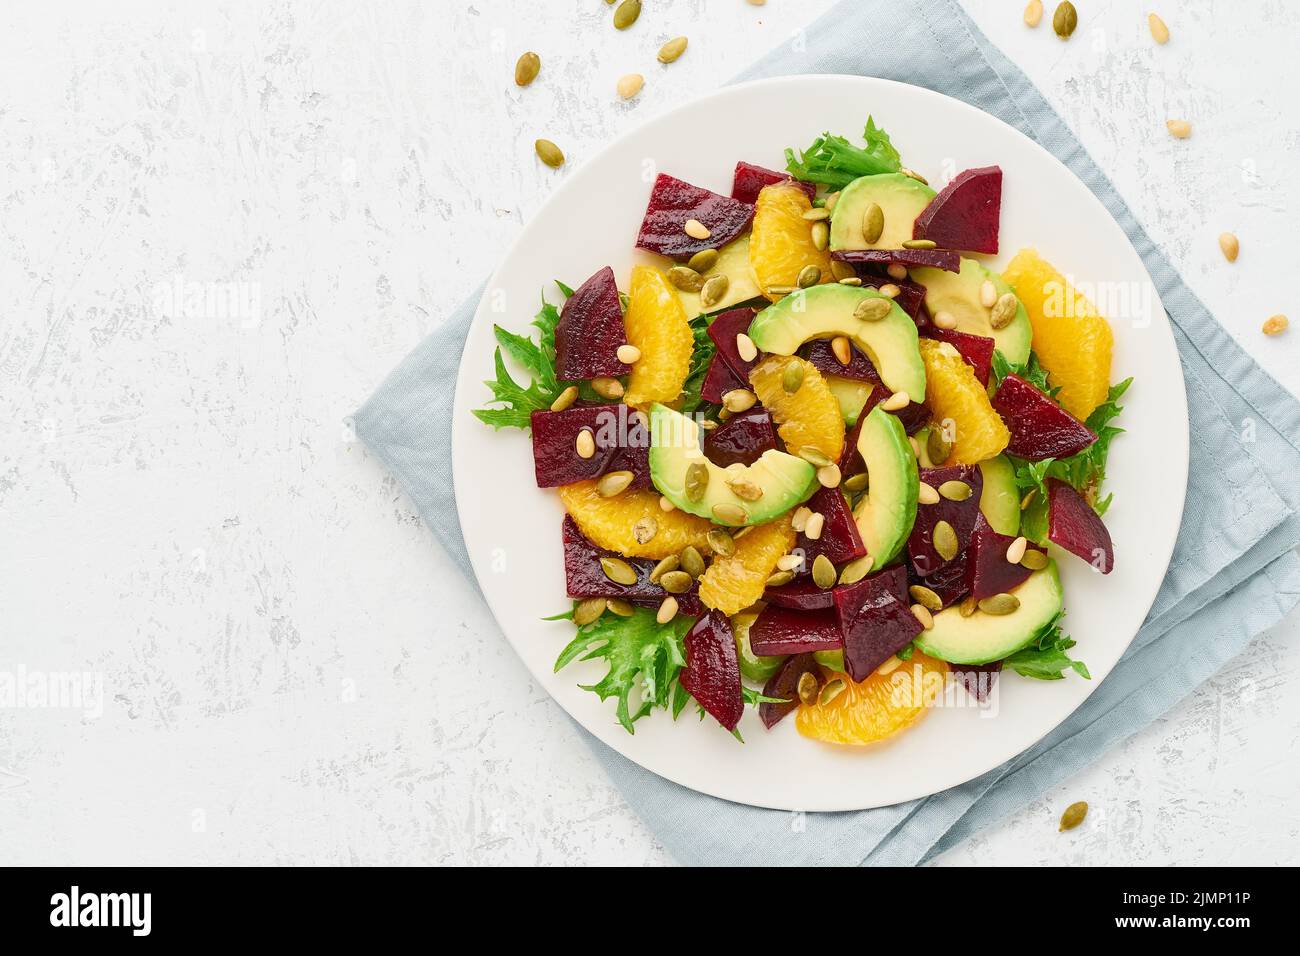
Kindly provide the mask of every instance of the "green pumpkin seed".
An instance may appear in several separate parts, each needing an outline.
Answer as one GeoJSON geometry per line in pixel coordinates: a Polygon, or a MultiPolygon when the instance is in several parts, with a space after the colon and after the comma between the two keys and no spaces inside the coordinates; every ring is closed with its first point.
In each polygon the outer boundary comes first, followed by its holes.
{"type": "Polygon", "coordinates": [[[820,683],[817,676],[810,671],[804,671],[799,677],[796,688],[799,699],[804,705],[811,705],[815,703],[820,690],[820,683]]]}
{"type": "Polygon", "coordinates": [[[851,265],[840,260],[831,260],[831,271],[832,275],[836,280],[841,281],[850,278],[857,278],[856,273],[851,265]]]}
{"type": "Polygon", "coordinates": [[[788,295],[794,292],[796,287],[790,286],[774,285],[766,288],[764,293],[770,296],[783,296],[788,295]]]}
{"type": "Polygon", "coordinates": [[[825,554],[821,554],[814,560],[812,568],[812,577],[815,584],[822,589],[830,589],[836,584],[836,571],[833,564],[825,554]]]}
{"type": "Polygon", "coordinates": [[[691,257],[688,262],[688,266],[692,269],[701,274],[707,272],[715,266],[719,257],[719,252],[715,249],[706,249],[698,252],[691,257]]]}
{"type": "Polygon", "coordinates": [[[710,277],[703,285],[700,292],[700,300],[701,306],[707,309],[722,300],[729,287],[729,277],[723,273],[710,277]]]}
{"type": "Polygon", "coordinates": [[[683,571],[676,570],[665,573],[660,579],[659,584],[671,594],[678,594],[685,593],[690,590],[693,584],[693,580],[690,575],[683,571]]]}
{"type": "Polygon", "coordinates": [[[631,471],[614,471],[603,475],[598,481],[596,487],[599,495],[606,498],[618,495],[630,485],[635,476],[631,471]]]}
{"type": "Polygon", "coordinates": [[[635,570],[624,560],[607,556],[600,558],[600,563],[605,576],[616,583],[630,586],[636,583],[637,577],[635,570]]]}
{"type": "Polygon", "coordinates": [[[841,693],[845,690],[847,685],[843,679],[836,678],[827,682],[823,687],[818,697],[818,702],[819,706],[825,706],[835,699],[841,693]]]}
{"type": "Polygon", "coordinates": [[[724,557],[729,557],[735,554],[736,546],[733,537],[723,529],[713,529],[707,533],[706,538],[708,544],[714,554],[724,557]]]}
{"type": "Polygon", "coordinates": [[[693,268],[685,266],[674,266],[668,270],[667,275],[669,282],[679,290],[689,292],[699,292],[704,284],[704,278],[693,268]]]}
{"type": "Polygon", "coordinates": [[[591,598],[579,602],[574,610],[573,617],[574,623],[578,626],[584,626],[598,619],[606,609],[606,598],[591,598]]]}
{"type": "Polygon", "coordinates": [[[862,231],[863,239],[869,244],[874,244],[880,239],[884,228],[884,216],[882,208],[876,203],[871,203],[863,214],[862,231]]]}
{"type": "Polygon", "coordinates": [[[1041,570],[1047,567],[1049,560],[1047,555],[1040,551],[1031,549],[1027,549],[1019,562],[1021,566],[1034,571],[1041,570]]]}
{"type": "Polygon", "coordinates": [[[872,322],[882,320],[890,314],[893,308],[892,302],[888,298],[873,296],[860,302],[854,311],[854,317],[860,320],[872,322]]]}
{"type": "Polygon", "coordinates": [[[744,525],[748,519],[748,512],[741,506],[725,502],[715,505],[712,509],[713,516],[720,522],[729,525],[744,525]]]}
{"type": "Polygon", "coordinates": [[[1013,321],[1018,311],[1018,301],[1014,293],[1007,292],[1003,294],[998,298],[990,312],[990,326],[996,330],[1003,329],[1013,321]]]}
{"type": "Polygon", "coordinates": [[[764,494],[764,489],[751,479],[741,476],[726,480],[726,483],[731,491],[738,497],[747,502],[754,502],[760,500],[764,494]]]}
{"type": "Polygon", "coordinates": [[[658,522],[653,516],[647,515],[638,520],[633,526],[632,531],[635,540],[641,544],[645,544],[652,540],[656,535],[658,530],[658,522]]]}
{"type": "Polygon", "coordinates": [[[515,81],[517,86],[525,87],[532,83],[539,74],[541,63],[539,55],[530,51],[522,54],[517,61],[515,69],[515,81]]]}
{"type": "Polygon", "coordinates": [[[687,499],[692,502],[700,502],[704,496],[709,482],[709,470],[705,462],[695,462],[688,466],[684,480],[684,492],[687,499]]]}
{"type": "Polygon", "coordinates": [[[932,427],[929,432],[926,443],[927,454],[932,464],[936,466],[940,465],[948,459],[952,449],[952,443],[945,438],[941,428],[932,427]]]}
{"type": "Polygon", "coordinates": [[[819,283],[821,279],[821,268],[814,264],[808,264],[799,273],[797,279],[797,285],[801,288],[809,288],[819,283]]]}
{"type": "Polygon", "coordinates": [[[669,64],[677,60],[685,51],[688,45],[688,38],[684,36],[680,36],[666,42],[660,49],[658,53],[658,59],[660,63],[669,64]]]}
{"type": "Polygon", "coordinates": [[[865,490],[868,485],[868,475],[865,471],[854,475],[843,481],[842,486],[844,490],[855,493],[865,490]]]}
{"type": "Polygon", "coordinates": [[[971,486],[965,482],[958,480],[950,480],[942,483],[937,491],[946,499],[957,502],[964,501],[971,497],[973,492],[971,486]]]}
{"type": "Polygon", "coordinates": [[[649,576],[649,582],[658,584],[664,574],[678,569],[680,565],[680,559],[678,555],[669,555],[658,562],[652,570],[649,576]]]}
{"type": "Polygon", "coordinates": [[[637,20],[641,11],[641,0],[623,0],[616,9],[614,14],[613,23],[616,29],[625,30],[632,26],[637,20]]]}
{"type": "Polygon", "coordinates": [[[615,598],[609,598],[606,602],[610,612],[622,617],[631,617],[634,613],[634,608],[631,604],[624,600],[615,598]]]}
{"type": "Polygon", "coordinates": [[[829,218],[829,210],[824,206],[820,207],[814,207],[803,213],[802,218],[809,221],[820,221],[829,218]]]}
{"type": "Polygon", "coordinates": [[[783,371],[782,384],[784,391],[789,394],[796,393],[804,382],[806,371],[803,361],[797,359],[788,363],[783,371]]]}
{"type": "Polygon", "coordinates": [[[535,150],[537,155],[546,166],[553,168],[557,168],[563,165],[565,159],[564,155],[557,145],[548,139],[536,139],[535,144],[535,150]]]}
{"type": "Polygon", "coordinates": [[[692,578],[698,578],[705,571],[705,563],[699,550],[692,545],[688,545],[679,553],[680,568],[692,578]]]}
{"type": "Polygon", "coordinates": [[[1083,822],[1087,814],[1089,807],[1088,803],[1084,801],[1079,801],[1068,806],[1061,816],[1059,824],[1059,832],[1076,828],[1083,822]]]}
{"type": "Polygon", "coordinates": [[[769,576],[766,582],[766,587],[779,587],[789,583],[794,580],[795,575],[793,571],[778,571],[769,576]]]}
{"type": "Polygon", "coordinates": [[[798,448],[797,455],[804,460],[818,468],[824,467],[834,463],[833,461],[818,448],[815,446],[805,445],[798,448]]]}
{"type": "Polygon", "coordinates": [[[852,287],[859,287],[863,285],[862,279],[855,276],[853,277],[848,277],[839,280],[839,284],[852,287]]]}
{"type": "Polygon", "coordinates": [[[1020,607],[1020,601],[1014,594],[1001,593],[977,601],[980,611],[994,615],[1001,616],[1013,613],[1020,607]]]}
{"type": "Polygon", "coordinates": [[[839,584],[853,584],[863,579],[871,570],[873,566],[872,556],[868,555],[855,560],[844,566],[840,573],[839,584]]]}
{"type": "Polygon", "coordinates": [[[928,250],[937,248],[937,244],[934,240],[926,239],[908,239],[901,242],[902,247],[906,249],[928,250]]]}
{"type": "MultiPolygon", "coordinates": [[[[1076,8],[1069,0],[1064,0],[1055,10],[1053,18],[1053,28],[1058,37],[1064,40],[1070,38],[1077,26],[1078,16],[1076,8]]],[[[1086,803],[1084,807],[1086,813],[1086,803]]]]}
{"type": "Polygon", "coordinates": [[[922,585],[913,585],[908,588],[912,600],[933,612],[941,611],[943,605],[942,600],[936,592],[929,588],[922,585]]]}
{"type": "Polygon", "coordinates": [[[978,608],[978,603],[973,596],[968,596],[959,604],[959,612],[961,617],[966,618],[970,617],[975,613],[978,608]]]}
{"type": "Polygon", "coordinates": [[[958,552],[958,540],[953,526],[945,520],[941,520],[935,524],[932,534],[932,543],[936,551],[946,562],[955,558],[958,552]]]}

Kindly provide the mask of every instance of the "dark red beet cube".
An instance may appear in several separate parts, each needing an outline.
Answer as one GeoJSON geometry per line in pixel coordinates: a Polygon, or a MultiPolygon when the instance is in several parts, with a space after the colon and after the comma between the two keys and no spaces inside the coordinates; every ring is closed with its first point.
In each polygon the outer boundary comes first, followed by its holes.
{"type": "Polygon", "coordinates": [[[685,637],[686,664],[679,677],[682,687],[728,731],[734,730],[743,715],[743,702],[736,645],[729,618],[715,610],[699,618],[685,637]]]}
{"type": "Polygon", "coordinates": [[[767,589],[764,598],[769,604],[792,609],[810,611],[834,607],[833,589],[823,589],[817,586],[810,577],[804,576],[784,585],[767,589]]]}
{"type": "Polygon", "coordinates": [[[804,612],[769,604],[750,627],[749,635],[750,647],[754,654],[762,656],[776,656],[809,652],[840,650],[844,645],[836,614],[831,608],[804,612]]]}
{"type": "Polygon", "coordinates": [[[766,186],[788,181],[793,183],[805,191],[810,201],[816,198],[816,185],[793,180],[789,173],[779,172],[740,160],[736,165],[733,178],[732,198],[751,205],[755,203],[759,192],[766,186]]]}
{"type": "Polygon", "coordinates": [[[754,408],[749,411],[735,416],[718,427],[706,432],[703,444],[703,450],[707,458],[715,464],[724,468],[735,463],[748,465],[759,459],[765,451],[778,449],[776,432],[769,412],[763,408],[754,408]]]}
{"type": "Polygon", "coordinates": [[[873,574],[854,584],[834,588],[835,605],[844,642],[844,657],[847,674],[855,681],[865,680],[889,657],[908,645],[923,628],[911,611],[907,593],[907,571],[900,565],[873,574]]]}
{"type": "Polygon", "coordinates": [[[966,170],[959,174],[939,192],[915,221],[913,239],[931,239],[940,247],[995,255],[998,250],[1002,173],[1000,167],[992,166],[966,170]]]}
{"type": "Polygon", "coordinates": [[[925,579],[951,564],[959,563],[968,544],[979,512],[979,501],[982,489],[982,475],[977,465],[919,468],[919,480],[938,490],[946,481],[964,481],[971,489],[971,495],[960,502],[941,496],[936,504],[918,504],[916,519],[907,543],[907,552],[915,573],[925,579]],[[933,543],[934,528],[941,521],[949,522],[956,534],[958,554],[952,560],[945,560],[935,549],[933,543]]]}
{"type": "Polygon", "coordinates": [[[1003,664],[999,661],[983,665],[949,665],[949,669],[954,679],[960,682],[969,694],[975,698],[978,702],[983,703],[991,692],[1003,664]]]}
{"type": "Polygon", "coordinates": [[[994,339],[953,330],[943,330],[932,325],[925,331],[925,336],[934,340],[951,344],[958,351],[965,362],[972,367],[978,380],[987,387],[991,373],[992,358],[996,343],[994,339]]]}
{"type": "Polygon", "coordinates": [[[795,710],[799,704],[797,688],[800,679],[804,673],[810,673],[819,679],[820,672],[812,652],[790,657],[766,683],[762,691],[763,696],[783,701],[783,703],[760,703],[759,708],[759,716],[767,729],[771,728],[787,715],[795,710]]]}
{"type": "Polygon", "coordinates": [[[748,382],[737,377],[722,355],[716,352],[711,359],[704,381],[701,386],[701,397],[704,401],[721,405],[722,398],[727,392],[740,388],[748,388],[748,382]]]}
{"type": "Polygon", "coordinates": [[[584,282],[564,303],[555,333],[556,371],[560,381],[575,381],[601,377],[616,377],[626,374],[630,369],[617,358],[617,349],[626,343],[625,327],[614,273],[610,267],[604,267],[584,282]]]}
{"type": "Polygon", "coordinates": [[[960,272],[960,257],[958,253],[947,248],[930,249],[875,249],[839,251],[832,253],[832,258],[849,263],[855,266],[864,265],[887,267],[896,263],[908,267],[930,267],[952,272],[960,272]]]}
{"type": "Polygon", "coordinates": [[[747,333],[757,312],[751,308],[738,308],[720,314],[709,324],[708,333],[715,346],[717,355],[721,356],[739,380],[747,385],[749,373],[759,360],[757,356],[754,360],[746,361],[740,357],[737,344],[737,334],[747,333]]]}
{"type": "Polygon", "coordinates": [[[1032,572],[1019,563],[1013,564],[1006,559],[1007,550],[1016,538],[995,532],[980,513],[977,519],[970,541],[966,569],[966,586],[971,596],[978,600],[997,594],[1010,592],[1024,582],[1032,572]]]}
{"type": "Polygon", "coordinates": [[[678,260],[684,260],[705,249],[718,248],[736,238],[750,226],[754,213],[753,206],[690,184],[663,173],[656,178],[636,243],[637,247],[678,260]],[[687,219],[696,219],[709,230],[709,237],[701,240],[693,238],[684,232],[687,219]]]}
{"type": "MultiPolygon", "coordinates": [[[[599,558],[609,556],[621,557],[614,552],[601,549],[584,536],[571,517],[565,516],[562,533],[567,593],[570,597],[581,599],[597,597],[618,598],[640,606],[657,608],[668,594],[663,588],[648,579],[656,563],[647,559],[623,558],[637,572],[637,583],[630,585],[623,585],[612,581],[605,575],[599,558]]],[[[676,595],[681,613],[692,616],[702,613],[703,609],[698,597],[698,587],[694,585],[690,591],[676,595]]]]}
{"type": "Polygon", "coordinates": [[[877,371],[868,357],[854,345],[851,345],[850,362],[847,366],[840,363],[833,350],[829,339],[815,339],[804,347],[803,351],[808,362],[824,375],[828,374],[878,385],[882,382],[877,371]]]}
{"type": "Polygon", "coordinates": [[[820,487],[805,503],[812,512],[822,514],[824,518],[822,531],[818,539],[811,539],[801,532],[798,537],[798,545],[805,553],[804,569],[809,571],[817,556],[824,555],[834,564],[838,565],[864,556],[866,551],[856,524],[843,493],[838,489],[820,487]]]}
{"type": "Polygon", "coordinates": [[[1047,458],[1065,458],[1080,452],[1096,441],[1097,436],[1082,423],[1032,384],[1012,373],[1003,380],[992,400],[992,405],[1006,424],[1011,436],[1006,451],[1013,456],[1035,461],[1047,458]]]}
{"type": "Polygon", "coordinates": [[[1114,564],[1113,545],[1109,532],[1101,518],[1083,496],[1069,484],[1050,477],[1047,482],[1049,497],[1049,540],[1088,562],[1099,572],[1109,574],[1114,564]]]}
{"type": "Polygon", "coordinates": [[[574,406],[559,412],[543,410],[533,412],[530,418],[536,482],[539,488],[554,487],[597,477],[611,471],[628,470],[634,474],[633,488],[647,488],[651,486],[648,463],[649,433],[638,418],[630,416],[628,406],[621,404],[574,406]],[[598,452],[590,458],[584,460],[576,453],[576,440],[579,432],[585,429],[592,432],[598,452]]]}

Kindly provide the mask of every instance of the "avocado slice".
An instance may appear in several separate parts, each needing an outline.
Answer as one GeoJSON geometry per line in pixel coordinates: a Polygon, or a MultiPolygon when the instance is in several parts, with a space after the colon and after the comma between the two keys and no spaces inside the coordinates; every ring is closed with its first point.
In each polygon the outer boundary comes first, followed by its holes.
{"type": "Polygon", "coordinates": [[[979,463],[982,479],[982,488],[979,507],[991,527],[1000,534],[1015,536],[1020,532],[1020,496],[1015,480],[1014,467],[1004,454],[979,463]]]}
{"type": "Polygon", "coordinates": [[[702,430],[693,419],[657,403],[651,408],[651,446],[648,453],[651,480],[660,493],[681,511],[707,518],[717,524],[731,526],[757,525],[770,521],[806,500],[819,486],[814,466],[800,458],[772,449],[766,451],[750,465],[734,464],[724,469],[709,461],[702,450],[702,430]],[[693,501],[686,493],[687,470],[697,463],[704,464],[708,478],[702,496],[693,501]],[[760,492],[756,501],[740,497],[728,485],[744,478],[760,492]],[[728,519],[725,506],[743,509],[745,520],[728,519]],[[714,509],[724,505],[722,516],[714,509]]]}
{"type": "Polygon", "coordinates": [[[916,402],[925,396],[925,368],[920,356],[916,324],[898,305],[872,288],[822,284],[784,297],[758,314],[749,328],[749,337],[762,352],[791,356],[806,340],[846,335],[870,358],[884,384],[893,392],[904,391],[916,402]],[[863,301],[872,298],[884,298],[891,303],[890,312],[877,322],[855,318],[855,310],[863,301]]]}
{"type": "Polygon", "coordinates": [[[1023,304],[1019,304],[1014,319],[1004,328],[996,330],[989,324],[990,310],[981,304],[981,289],[985,280],[991,280],[999,296],[1014,291],[1000,276],[986,269],[978,261],[962,258],[959,273],[924,267],[910,270],[911,278],[926,287],[925,304],[931,315],[944,311],[950,313],[957,321],[956,329],[962,332],[992,338],[1005,358],[1014,365],[1022,365],[1028,361],[1031,345],[1032,327],[1023,304]]]}
{"type": "Polygon", "coordinates": [[[753,653],[749,639],[749,629],[758,617],[756,613],[744,612],[731,617],[731,622],[737,653],[739,668],[743,677],[757,683],[764,683],[778,671],[786,659],[785,655],[757,655],[753,653]]]}
{"type": "Polygon", "coordinates": [[[862,423],[857,447],[867,467],[869,489],[854,509],[854,518],[864,545],[873,560],[872,569],[879,570],[895,558],[907,540],[915,520],[919,487],[917,462],[899,418],[876,406],[862,423]]]}
{"type": "Polygon", "coordinates": [[[1050,562],[1046,568],[1033,574],[1013,592],[1020,602],[1019,608],[1010,614],[996,615],[978,612],[969,617],[962,617],[958,606],[952,606],[934,615],[934,626],[915,637],[915,645],[926,654],[956,664],[985,664],[1004,659],[1036,640],[1059,614],[1063,606],[1063,592],[1055,562],[1050,562]]]}
{"type": "Polygon", "coordinates": [[[870,383],[835,375],[823,375],[824,380],[839,404],[842,416],[847,426],[851,427],[856,424],[868,399],[875,387],[870,383]]]}
{"type": "Polygon", "coordinates": [[[832,212],[829,246],[832,251],[866,249],[900,249],[904,241],[913,239],[914,222],[935,197],[935,190],[899,172],[864,176],[854,180],[842,189],[832,212]],[[865,213],[872,203],[879,204],[883,214],[883,231],[875,243],[865,241],[862,228],[865,213]]]}
{"type": "Polygon", "coordinates": [[[746,232],[738,238],[720,248],[717,263],[702,275],[706,280],[724,274],[729,281],[724,296],[706,310],[701,305],[699,292],[676,291],[689,320],[706,312],[717,313],[736,305],[762,295],[750,262],[749,253],[750,233],[746,232]]]}

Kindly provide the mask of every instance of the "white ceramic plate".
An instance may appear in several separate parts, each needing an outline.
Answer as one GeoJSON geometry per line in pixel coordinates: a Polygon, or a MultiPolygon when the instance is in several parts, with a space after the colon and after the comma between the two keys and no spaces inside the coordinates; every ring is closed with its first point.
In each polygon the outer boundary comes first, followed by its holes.
{"type": "Polygon", "coordinates": [[[818,811],[861,809],[897,803],[961,784],[1021,753],[1058,725],[1104,680],[1141,625],[1165,573],[1181,519],[1188,461],[1188,425],[1181,368],[1167,319],[1139,256],[1099,201],[1055,158],[1017,131],[967,104],[921,88],[862,77],[812,76],[775,79],[724,88],[627,133],[566,180],[506,254],[475,316],[460,369],[455,406],[453,467],[460,520],[479,583],[500,626],[537,681],[585,728],[621,754],[673,782],[726,799],[764,807],[818,811]],[[767,733],[750,708],[741,724],[744,746],[691,706],[676,723],[662,711],[640,720],[631,736],[616,723],[612,704],[576,686],[600,678],[604,662],[581,663],[552,674],[554,658],[574,634],[571,623],[540,620],[567,607],[559,536],[563,510],[555,492],[534,487],[529,438],[519,431],[493,432],[469,414],[491,397],[482,382],[492,376],[493,322],[527,333],[541,289],[557,302],[556,277],[575,286],[603,265],[611,265],[625,289],[633,263],[655,259],[632,249],[651,183],[658,170],[728,195],[736,160],[782,169],[784,147],[802,148],[824,129],[858,140],[868,113],[888,132],[907,163],[938,185],[965,168],[996,164],[1004,169],[1000,265],[1022,246],[1033,246],[1064,269],[1109,313],[1116,337],[1113,381],[1136,375],[1120,422],[1129,432],[1113,444],[1107,484],[1116,501],[1106,519],[1115,543],[1117,570],[1105,578],[1069,554],[1058,555],[1066,591],[1066,629],[1079,643],[1073,653],[1088,664],[1093,678],[1040,682],[1009,674],[999,680],[996,713],[965,707],[936,708],[914,727],[873,748],[840,748],[799,737],[790,718],[767,733]]]}

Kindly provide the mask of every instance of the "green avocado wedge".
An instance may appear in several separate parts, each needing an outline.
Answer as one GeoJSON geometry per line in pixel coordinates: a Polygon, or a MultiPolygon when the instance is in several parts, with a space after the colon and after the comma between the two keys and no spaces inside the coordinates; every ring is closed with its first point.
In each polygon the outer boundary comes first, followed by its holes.
{"type": "Polygon", "coordinates": [[[824,374],[823,377],[832,394],[838,402],[845,424],[851,428],[855,425],[874,387],[869,383],[834,375],[824,374]]]}
{"type": "Polygon", "coordinates": [[[914,222],[935,197],[935,191],[917,180],[900,173],[886,173],[859,177],[842,189],[833,209],[829,242],[830,250],[899,249],[904,241],[913,239],[914,222]],[[883,229],[875,242],[867,242],[863,230],[865,213],[873,203],[881,208],[883,229]]]}
{"type": "Polygon", "coordinates": [[[682,511],[709,519],[717,524],[738,527],[765,523],[792,509],[811,496],[819,485],[814,467],[807,461],[780,451],[769,450],[749,466],[736,465],[723,469],[706,459],[702,446],[702,430],[695,420],[656,403],[651,410],[651,446],[648,453],[651,481],[661,494],[682,511]],[[696,465],[704,466],[695,473],[705,477],[692,483],[698,494],[687,495],[687,473],[696,465]],[[750,489],[746,498],[739,495],[732,488],[743,484],[750,489]]]}
{"type": "Polygon", "coordinates": [[[864,419],[858,441],[858,449],[867,467],[869,488],[853,510],[854,518],[864,545],[872,559],[872,570],[880,570],[898,555],[912,530],[916,515],[919,486],[917,462],[900,420],[877,406],[864,419]]]}
{"type": "Polygon", "coordinates": [[[749,337],[762,352],[792,356],[802,344],[811,339],[847,336],[868,356],[887,388],[895,392],[904,391],[914,401],[921,401],[925,394],[925,368],[920,356],[916,324],[898,305],[874,289],[833,284],[823,284],[788,295],[758,314],[750,326],[749,337]],[[882,299],[892,306],[882,319],[871,321],[856,317],[855,310],[868,299],[882,299]]]}
{"type": "Polygon", "coordinates": [[[1001,329],[993,329],[990,323],[990,309],[982,304],[981,291],[985,280],[992,281],[998,297],[1014,290],[995,273],[991,272],[975,260],[963,258],[959,274],[924,266],[910,270],[911,278],[926,287],[925,305],[932,316],[942,311],[950,313],[957,321],[956,331],[993,338],[997,348],[1011,364],[1022,365],[1028,361],[1031,345],[1032,327],[1023,304],[1018,304],[1017,311],[1011,322],[1001,329]]]}
{"type": "Polygon", "coordinates": [[[1035,572],[1012,593],[1021,601],[1018,609],[1007,615],[992,615],[979,610],[970,617],[962,617],[958,606],[951,606],[934,615],[932,628],[918,635],[913,643],[924,653],[951,663],[979,665],[1001,660],[1029,645],[1057,618],[1063,607],[1063,592],[1055,561],[1042,570],[1035,572]]]}
{"type": "Polygon", "coordinates": [[[1014,467],[1004,454],[979,463],[982,480],[982,487],[979,508],[994,531],[1004,535],[1015,536],[1020,532],[1020,499],[1015,479],[1014,467]]]}

